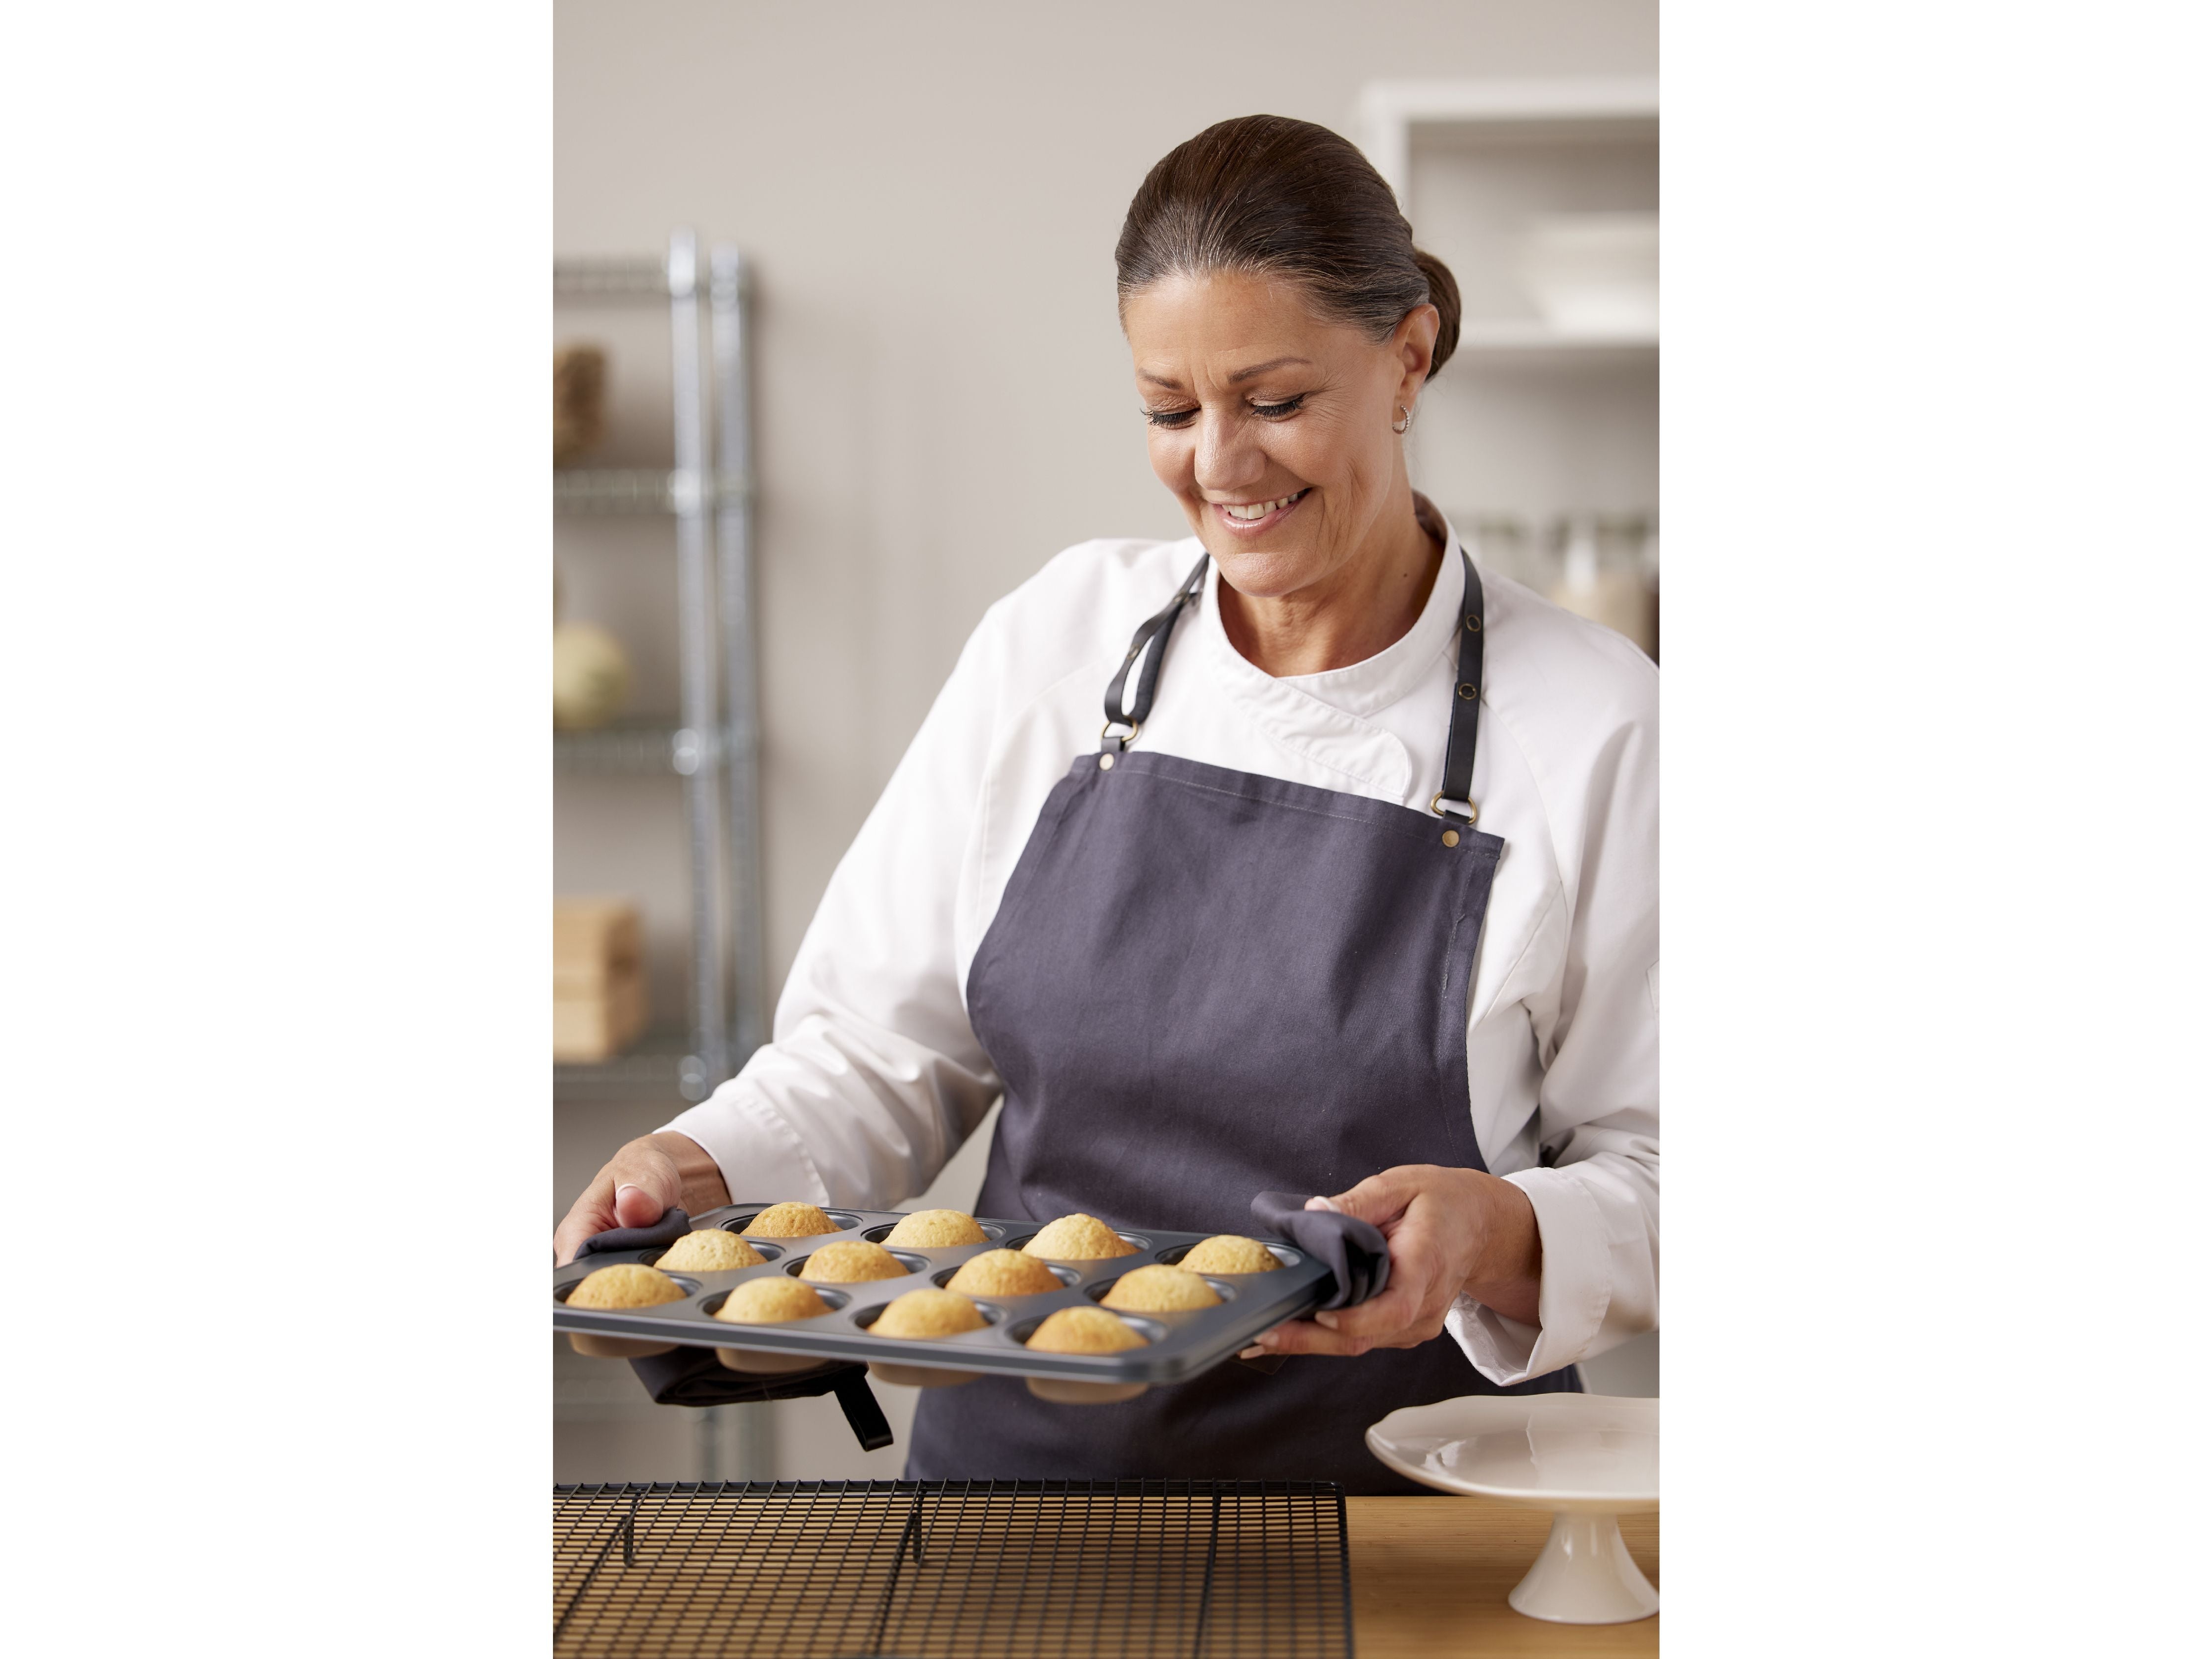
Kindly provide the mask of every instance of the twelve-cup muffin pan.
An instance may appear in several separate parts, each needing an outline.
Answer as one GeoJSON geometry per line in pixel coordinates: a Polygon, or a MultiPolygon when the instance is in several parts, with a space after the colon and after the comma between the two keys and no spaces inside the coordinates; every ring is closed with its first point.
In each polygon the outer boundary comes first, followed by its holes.
{"type": "MultiPolygon", "coordinates": [[[[1143,1314],[1113,1311],[1147,1339],[1147,1345],[1103,1354],[1058,1354],[1033,1351],[1023,1345],[1043,1318],[1060,1308],[1096,1304],[1124,1273],[1147,1264],[1177,1262],[1191,1246],[1212,1235],[1152,1229],[1117,1229],[1133,1253],[1103,1260],[1047,1262],[1061,1283],[1059,1289],[1020,1296],[971,1296],[987,1322],[984,1329],[929,1339],[879,1337],[867,1328],[884,1305],[906,1291],[942,1287],[964,1261],[991,1248],[1020,1249],[1043,1223],[977,1217],[985,1244],[890,1251],[910,1272],[902,1278],[813,1287],[832,1308],[827,1315],[772,1325],[739,1325],[711,1317],[733,1288],[750,1278],[798,1272],[812,1252],[843,1240],[882,1242],[904,1212],[828,1209],[839,1231],[799,1238],[747,1238],[765,1263],[730,1272],[678,1272],[671,1275],[687,1293],[682,1301],[621,1310],[569,1308],[565,1299],[575,1284],[599,1267],[627,1262],[652,1265],[666,1247],[589,1255],[555,1269],[555,1330],[694,1346],[740,1349],[902,1366],[1106,1383],[1168,1383],[1185,1380],[1236,1354],[1261,1332],[1316,1308],[1332,1288],[1329,1270],[1309,1254],[1279,1241],[1261,1240],[1281,1264],[1275,1271],[1248,1275],[1204,1275],[1222,1301],[1210,1308],[1143,1314]]],[[[715,1209],[694,1221],[692,1229],[740,1231],[770,1200],[715,1209]]]]}

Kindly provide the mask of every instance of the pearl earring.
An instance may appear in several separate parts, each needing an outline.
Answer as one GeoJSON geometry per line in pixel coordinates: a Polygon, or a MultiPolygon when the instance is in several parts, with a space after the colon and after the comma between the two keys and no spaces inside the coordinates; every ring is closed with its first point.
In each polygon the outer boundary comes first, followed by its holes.
{"type": "Polygon", "coordinates": [[[1395,411],[1400,417],[1399,420],[1394,423],[1391,429],[1395,434],[1402,435],[1407,432],[1412,424],[1413,412],[1401,406],[1395,411]]]}

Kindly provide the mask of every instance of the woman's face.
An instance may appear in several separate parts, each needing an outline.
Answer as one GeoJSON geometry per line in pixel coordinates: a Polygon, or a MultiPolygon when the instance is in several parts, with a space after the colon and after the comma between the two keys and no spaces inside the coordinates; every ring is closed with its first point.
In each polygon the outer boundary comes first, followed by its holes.
{"type": "Polygon", "coordinates": [[[1164,278],[1129,296],[1122,308],[1155,473],[1181,503],[1194,529],[1234,589],[1254,598],[1280,598],[1332,582],[1369,550],[1389,544],[1396,523],[1383,514],[1406,485],[1400,436],[1391,426],[1416,400],[1431,361],[1438,321],[1434,307],[1419,306],[1379,345],[1356,326],[1319,320],[1292,284],[1242,272],[1164,278]]]}

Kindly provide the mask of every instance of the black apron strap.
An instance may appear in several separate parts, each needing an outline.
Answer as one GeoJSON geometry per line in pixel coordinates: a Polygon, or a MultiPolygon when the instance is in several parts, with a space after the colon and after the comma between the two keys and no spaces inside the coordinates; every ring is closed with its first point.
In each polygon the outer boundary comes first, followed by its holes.
{"type": "MultiPolygon", "coordinates": [[[[1462,552],[1464,579],[1456,676],[1442,789],[1431,800],[1431,812],[1472,825],[1478,815],[1469,792],[1476,751],[1484,647],[1484,598],[1480,577],[1471,558],[1462,552]]],[[[1121,753],[1135,738],[1152,704],[1161,667],[1174,627],[1185,609],[1200,594],[1209,558],[1203,554],[1169,604],[1139,626],[1105,695],[1101,752],[1121,753]],[[1129,672],[1141,662],[1133,701],[1124,701],[1129,672]]]]}
{"type": "Polygon", "coordinates": [[[1463,551],[1465,574],[1456,674],[1442,789],[1430,804],[1433,814],[1472,825],[1478,813],[1470,794],[1477,740],[1478,713],[1481,692],[1484,640],[1484,605],[1481,582],[1473,561],[1463,551]]]}
{"type": "Polygon", "coordinates": [[[1147,620],[1135,632],[1127,656],[1107,690],[1104,700],[1106,724],[1102,733],[1101,753],[1121,753],[1135,737],[1152,704],[1160,670],[1172,631],[1186,607],[1200,594],[1210,556],[1203,554],[1169,605],[1147,620]],[[1143,658],[1133,703],[1124,708],[1124,692],[1128,673],[1143,658]],[[1127,727],[1126,731],[1115,732],[1116,726],[1127,727]]]}

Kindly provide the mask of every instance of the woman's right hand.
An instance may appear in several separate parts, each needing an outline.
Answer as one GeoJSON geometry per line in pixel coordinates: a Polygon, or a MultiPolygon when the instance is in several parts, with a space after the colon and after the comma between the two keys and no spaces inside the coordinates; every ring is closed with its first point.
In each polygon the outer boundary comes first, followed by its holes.
{"type": "Polygon", "coordinates": [[[554,1241],[557,1266],[568,1264],[585,1241],[599,1232],[618,1227],[650,1227],[671,1207],[680,1207],[695,1217],[732,1202],[720,1168],[699,1144],[679,1133],[666,1131],[635,1139],[619,1149],[587,1186],[557,1228],[554,1241]]]}

